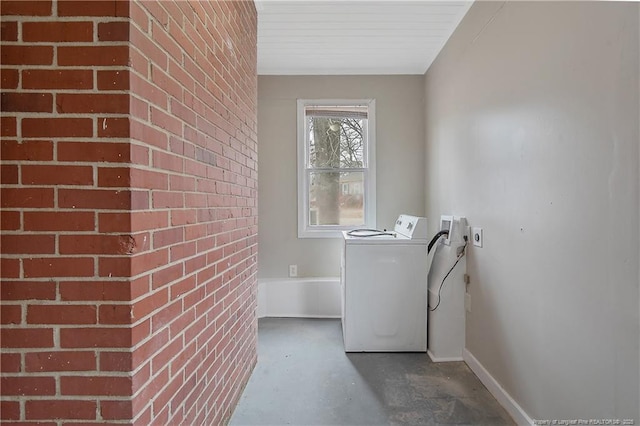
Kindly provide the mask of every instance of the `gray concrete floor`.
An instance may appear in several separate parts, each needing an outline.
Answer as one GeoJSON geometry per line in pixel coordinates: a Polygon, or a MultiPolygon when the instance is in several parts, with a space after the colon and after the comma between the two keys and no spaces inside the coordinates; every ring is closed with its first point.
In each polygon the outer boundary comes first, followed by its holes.
{"type": "Polygon", "coordinates": [[[258,344],[258,362],[230,421],[230,425],[238,426],[259,425],[427,425],[450,424],[485,425],[513,425],[513,420],[463,362],[433,363],[425,353],[344,353],[340,320],[265,318],[259,321],[258,344]]]}

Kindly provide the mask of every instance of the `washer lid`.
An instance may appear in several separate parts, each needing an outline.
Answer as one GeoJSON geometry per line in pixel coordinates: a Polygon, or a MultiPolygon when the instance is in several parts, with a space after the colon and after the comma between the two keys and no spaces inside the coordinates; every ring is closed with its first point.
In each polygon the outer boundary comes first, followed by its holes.
{"type": "Polygon", "coordinates": [[[386,230],[366,229],[354,229],[356,230],[347,231],[347,235],[351,237],[363,237],[371,238],[388,236],[389,237],[396,237],[397,233],[395,232],[387,232],[386,230]]]}
{"type": "Polygon", "coordinates": [[[346,244],[371,245],[394,244],[421,244],[426,246],[428,242],[427,240],[417,239],[412,239],[404,235],[393,232],[392,235],[379,235],[366,237],[362,236],[358,236],[348,235],[346,230],[341,232],[345,240],[346,244]]]}

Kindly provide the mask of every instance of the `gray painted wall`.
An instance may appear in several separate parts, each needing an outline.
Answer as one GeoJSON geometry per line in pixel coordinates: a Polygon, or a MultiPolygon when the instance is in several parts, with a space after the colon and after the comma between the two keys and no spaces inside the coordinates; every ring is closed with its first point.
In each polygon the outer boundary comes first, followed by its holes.
{"type": "MultiPolygon", "coordinates": [[[[449,212],[466,215],[471,225],[484,227],[484,248],[470,248],[467,263],[473,311],[467,315],[466,347],[533,419],[632,419],[640,423],[639,368],[639,214],[639,59],[638,4],[606,2],[477,2],[472,8],[426,75],[427,215],[430,219],[449,212]]],[[[430,221],[430,231],[435,233],[435,221],[430,221]]]]}
{"type": "Polygon", "coordinates": [[[424,81],[422,76],[258,76],[259,190],[259,278],[287,278],[289,264],[297,264],[299,277],[338,277],[340,266],[340,239],[297,239],[296,99],[349,98],[376,98],[377,222],[379,227],[392,227],[399,213],[424,215],[425,204],[424,179],[424,81]]]}

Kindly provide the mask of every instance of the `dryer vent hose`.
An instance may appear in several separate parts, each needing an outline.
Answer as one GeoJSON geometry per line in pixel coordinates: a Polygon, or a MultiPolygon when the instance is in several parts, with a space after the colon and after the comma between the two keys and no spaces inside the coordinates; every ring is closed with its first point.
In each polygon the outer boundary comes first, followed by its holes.
{"type": "Polygon", "coordinates": [[[449,235],[449,231],[447,230],[443,230],[435,234],[435,235],[429,243],[428,245],[428,249],[427,253],[431,253],[430,252],[433,246],[442,236],[447,236],[449,235]]]}

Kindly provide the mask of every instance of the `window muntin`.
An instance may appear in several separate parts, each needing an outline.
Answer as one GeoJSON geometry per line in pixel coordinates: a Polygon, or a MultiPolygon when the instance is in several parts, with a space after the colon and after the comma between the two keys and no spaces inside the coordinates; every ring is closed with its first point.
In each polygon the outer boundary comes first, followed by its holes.
{"type": "Polygon", "coordinates": [[[298,100],[298,172],[299,198],[298,202],[299,222],[298,231],[299,237],[332,237],[339,236],[339,231],[356,227],[375,227],[375,162],[374,125],[375,121],[374,100],[319,101],[307,100],[298,100]]]}

